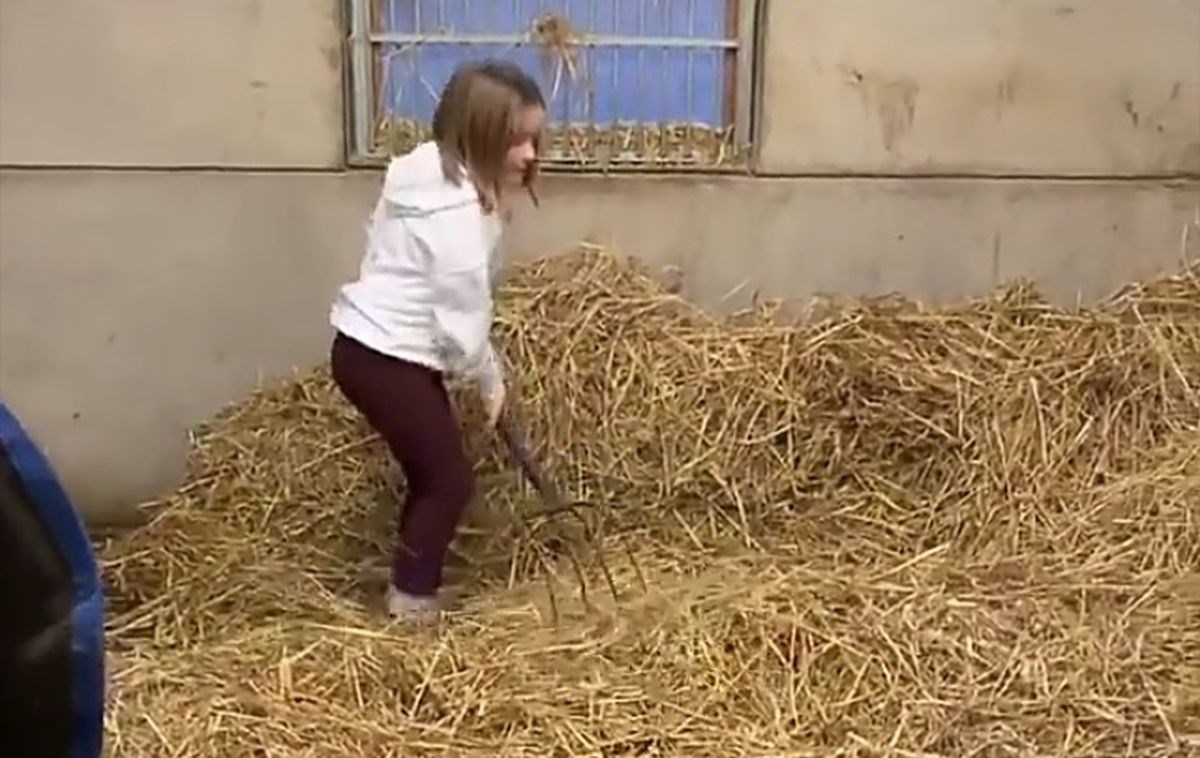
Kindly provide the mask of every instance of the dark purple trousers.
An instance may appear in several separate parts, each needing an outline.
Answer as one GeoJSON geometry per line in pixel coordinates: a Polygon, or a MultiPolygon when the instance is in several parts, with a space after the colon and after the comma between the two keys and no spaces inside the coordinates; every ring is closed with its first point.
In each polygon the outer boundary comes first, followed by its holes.
{"type": "Polygon", "coordinates": [[[441,375],[427,367],[381,354],[340,333],[335,338],[331,352],[332,375],[340,390],[383,438],[405,475],[408,492],[399,518],[399,533],[393,561],[392,581],[396,588],[411,595],[424,596],[434,595],[442,584],[444,560],[460,519],[474,492],[474,473],[464,453],[462,434],[441,375]]]}

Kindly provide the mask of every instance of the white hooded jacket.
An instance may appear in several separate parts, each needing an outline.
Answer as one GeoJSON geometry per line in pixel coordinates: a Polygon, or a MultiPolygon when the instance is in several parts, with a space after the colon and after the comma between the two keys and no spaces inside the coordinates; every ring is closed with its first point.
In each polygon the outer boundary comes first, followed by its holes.
{"type": "Polygon", "coordinates": [[[503,373],[489,337],[492,320],[492,277],[499,267],[498,244],[503,226],[495,213],[485,215],[474,185],[465,179],[459,187],[444,178],[439,149],[430,141],[391,161],[386,173],[380,197],[368,224],[366,248],[357,279],[341,288],[331,309],[331,324],[339,331],[375,351],[475,381],[486,398],[491,398],[503,385],[503,373]]]}

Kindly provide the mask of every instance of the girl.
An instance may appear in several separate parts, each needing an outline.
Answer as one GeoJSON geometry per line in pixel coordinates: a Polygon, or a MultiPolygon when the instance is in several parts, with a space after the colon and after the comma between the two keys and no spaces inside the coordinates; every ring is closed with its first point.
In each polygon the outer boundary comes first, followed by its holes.
{"type": "Polygon", "coordinates": [[[524,187],[532,197],[546,106],[538,85],[515,64],[488,60],[459,67],[446,86],[432,120],[433,140],[390,162],[368,229],[365,254],[357,280],[340,289],[330,317],[336,333],[331,352],[332,374],[340,390],[382,436],[403,473],[408,487],[386,600],[389,613],[400,620],[433,620],[440,614],[438,595],[446,552],[474,489],[473,474],[442,377],[448,373],[473,379],[481,394],[490,424],[496,423],[504,406],[505,388],[501,365],[489,339],[492,316],[492,277],[497,267],[495,251],[513,191],[524,187]]]}

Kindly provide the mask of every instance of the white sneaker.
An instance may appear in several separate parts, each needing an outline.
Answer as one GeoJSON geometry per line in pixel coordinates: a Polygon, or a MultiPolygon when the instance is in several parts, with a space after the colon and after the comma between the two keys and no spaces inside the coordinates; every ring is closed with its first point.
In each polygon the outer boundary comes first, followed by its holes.
{"type": "Polygon", "coordinates": [[[388,613],[394,620],[406,623],[426,624],[435,622],[440,618],[441,612],[440,602],[437,596],[413,596],[398,589],[393,585],[389,584],[386,595],[386,606],[388,613]]]}

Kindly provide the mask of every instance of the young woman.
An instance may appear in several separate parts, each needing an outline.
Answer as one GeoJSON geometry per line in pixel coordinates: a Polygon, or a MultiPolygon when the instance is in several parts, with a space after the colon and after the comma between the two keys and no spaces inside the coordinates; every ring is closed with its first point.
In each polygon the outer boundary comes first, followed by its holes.
{"type": "Polygon", "coordinates": [[[391,616],[403,620],[433,620],[439,613],[438,595],[447,550],[474,489],[472,468],[464,453],[460,429],[443,381],[448,373],[475,381],[492,424],[498,420],[506,398],[503,370],[489,337],[492,318],[492,284],[502,220],[510,212],[512,196],[524,188],[532,196],[546,107],[538,85],[516,65],[493,60],[461,66],[446,85],[432,121],[433,139],[391,162],[369,225],[365,253],[357,280],[339,290],[330,318],[337,332],[331,351],[332,374],[341,391],[385,440],[408,483],[386,603],[391,616]]]}

